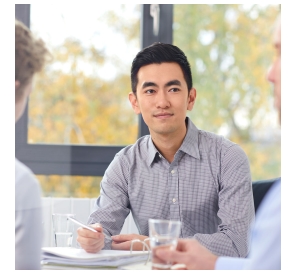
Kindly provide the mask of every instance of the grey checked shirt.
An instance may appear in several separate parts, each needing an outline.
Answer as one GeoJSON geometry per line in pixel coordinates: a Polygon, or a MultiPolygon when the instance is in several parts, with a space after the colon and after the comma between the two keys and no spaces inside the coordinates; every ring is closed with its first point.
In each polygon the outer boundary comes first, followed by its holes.
{"type": "MultiPolygon", "coordinates": [[[[100,222],[104,228],[104,232],[109,235],[119,234],[126,218],[131,211],[140,234],[149,236],[148,223],[148,218],[178,220],[182,222],[180,238],[194,238],[216,255],[240,257],[246,257],[248,253],[249,228],[254,216],[254,207],[248,158],[240,146],[218,135],[197,129],[191,120],[187,117],[187,133],[181,146],[175,155],[172,164],[162,157],[154,145],[149,135],[142,137],[134,144],[126,147],[117,153],[106,171],[101,183],[101,193],[95,204],[95,211],[89,216],[88,224],[100,222]]],[[[111,240],[105,238],[105,249],[111,249],[111,240]]]]}

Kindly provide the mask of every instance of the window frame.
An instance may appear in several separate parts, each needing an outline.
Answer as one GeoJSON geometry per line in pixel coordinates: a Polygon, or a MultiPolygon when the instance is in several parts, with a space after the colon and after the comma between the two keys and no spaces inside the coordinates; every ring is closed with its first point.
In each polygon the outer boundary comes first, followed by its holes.
{"type": "MultiPolygon", "coordinates": [[[[15,125],[15,154],[16,158],[25,164],[37,175],[66,175],[89,176],[103,176],[105,171],[114,157],[116,153],[125,147],[125,145],[121,146],[68,145],[58,144],[28,144],[28,104],[23,115],[15,125]]],[[[173,4],[159,4],[160,10],[159,32],[156,37],[153,33],[153,19],[150,14],[150,4],[142,4],[141,10],[141,30],[140,34],[141,44],[141,49],[157,41],[171,44],[173,40],[172,36],[173,32],[172,28],[173,20],[173,4]]],[[[30,28],[30,4],[15,4],[15,17],[30,28]]],[[[139,127],[138,138],[149,134],[149,130],[141,115],[138,116],[139,127]]]]}

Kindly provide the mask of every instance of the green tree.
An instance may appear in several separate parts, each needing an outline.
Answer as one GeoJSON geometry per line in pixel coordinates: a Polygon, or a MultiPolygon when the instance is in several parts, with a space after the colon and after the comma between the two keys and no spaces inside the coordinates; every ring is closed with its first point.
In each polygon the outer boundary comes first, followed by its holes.
{"type": "Polygon", "coordinates": [[[278,142],[274,143],[270,142],[254,141],[254,134],[258,133],[269,124],[266,120],[272,109],[273,94],[270,86],[265,78],[267,69],[271,63],[273,55],[271,40],[271,28],[279,11],[279,7],[270,5],[266,6],[254,5],[247,7],[242,5],[224,4],[222,5],[174,5],[174,25],[173,42],[183,50],[191,64],[194,83],[197,93],[196,105],[189,116],[199,128],[217,133],[223,128],[228,138],[240,144],[246,152],[250,161],[253,179],[273,178],[280,176],[280,146],[278,142]]]}
{"type": "Polygon", "coordinates": [[[54,49],[54,62],[58,69],[52,66],[42,73],[36,81],[35,90],[30,99],[30,114],[29,139],[35,143],[98,144],[102,145],[107,144],[114,144],[123,145],[133,143],[137,135],[137,123],[132,110],[128,102],[127,94],[129,90],[129,77],[128,73],[117,76],[113,81],[106,81],[95,74],[91,75],[85,73],[82,64],[86,63],[94,68],[94,71],[104,63],[104,56],[92,46],[88,48],[83,47],[80,41],[68,39],[66,39],[63,45],[54,49]],[[58,67],[59,64],[67,65],[68,69],[64,70],[62,66],[58,67]]]}
{"type": "MultiPolygon", "coordinates": [[[[128,100],[128,94],[131,89],[130,84],[130,63],[126,64],[114,56],[106,58],[105,49],[100,49],[93,44],[87,45],[82,41],[69,37],[64,40],[63,45],[55,45],[52,50],[53,60],[42,73],[36,76],[34,91],[30,98],[29,107],[29,127],[28,131],[29,143],[72,144],[123,145],[132,144],[137,139],[138,127],[138,118],[134,113],[128,100]],[[102,78],[98,72],[107,62],[115,65],[119,73],[111,80],[102,78]]],[[[51,175],[53,176],[37,176],[42,186],[45,196],[74,197],[96,197],[99,193],[99,186],[101,177],[65,176],[51,175]]],[[[139,44],[140,20],[131,18],[128,22],[121,14],[111,11],[98,18],[101,25],[112,26],[112,32],[123,33],[129,45],[139,44]]],[[[124,15],[125,5],[121,5],[121,10],[124,15]]]]}

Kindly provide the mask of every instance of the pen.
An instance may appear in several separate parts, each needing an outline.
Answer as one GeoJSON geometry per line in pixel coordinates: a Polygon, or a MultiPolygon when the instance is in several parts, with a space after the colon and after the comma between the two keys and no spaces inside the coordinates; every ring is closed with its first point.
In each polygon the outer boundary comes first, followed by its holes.
{"type": "Polygon", "coordinates": [[[98,232],[97,230],[91,227],[84,224],[76,219],[75,219],[72,217],[68,217],[69,220],[70,218],[70,220],[78,225],[82,226],[82,227],[94,232],[98,232]]]}
{"type": "MultiPolygon", "coordinates": [[[[68,219],[69,219],[73,222],[82,227],[94,232],[98,232],[98,231],[90,226],[84,224],[76,219],[72,217],[68,217],[68,219]]],[[[109,239],[110,239],[112,238],[104,233],[104,236],[109,239]]]]}

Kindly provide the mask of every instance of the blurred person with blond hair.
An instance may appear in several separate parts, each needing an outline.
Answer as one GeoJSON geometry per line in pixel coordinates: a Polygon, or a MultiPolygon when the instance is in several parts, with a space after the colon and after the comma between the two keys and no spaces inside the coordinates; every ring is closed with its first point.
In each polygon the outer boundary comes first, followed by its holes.
{"type": "MultiPolygon", "coordinates": [[[[15,159],[15,269],[40,269],[41,251],[43,235],[41,197],[41,189],[37,180],[31,170],[17,159],[15,159]]],[[[15,19],[15,123],[22,116],[29,96],[32,90],[33,77],[37,72],[41,71],[47,59],[50,55],[42,40],[36,39],[28,28],[24,24],[15,19]]]]}
{"type": "MultiPolygon", "coordinates": [[[[163,261],[169,261],[178,264],[178,268],[191,270],[196,269],[204,270],[207,269],[229,269],[239,270],[242,269],[248,269],[281,270],[281,180],[277,180],[271,187],[261,203],[251,230],[251,242],[250,253],[247,258],[219,257],[213,254],[196,240],[188,239],[179,239],[176,250],[158,249],[155,254],[163,261]]],[[[276,58],[268,72],[267,79],[273,84],[274,88],[275,107],[277,108],[279,116],[279,123],[281,120],[281,21],[279,15],[274,34],[274,45],[276,52],[276,58]]]]}

